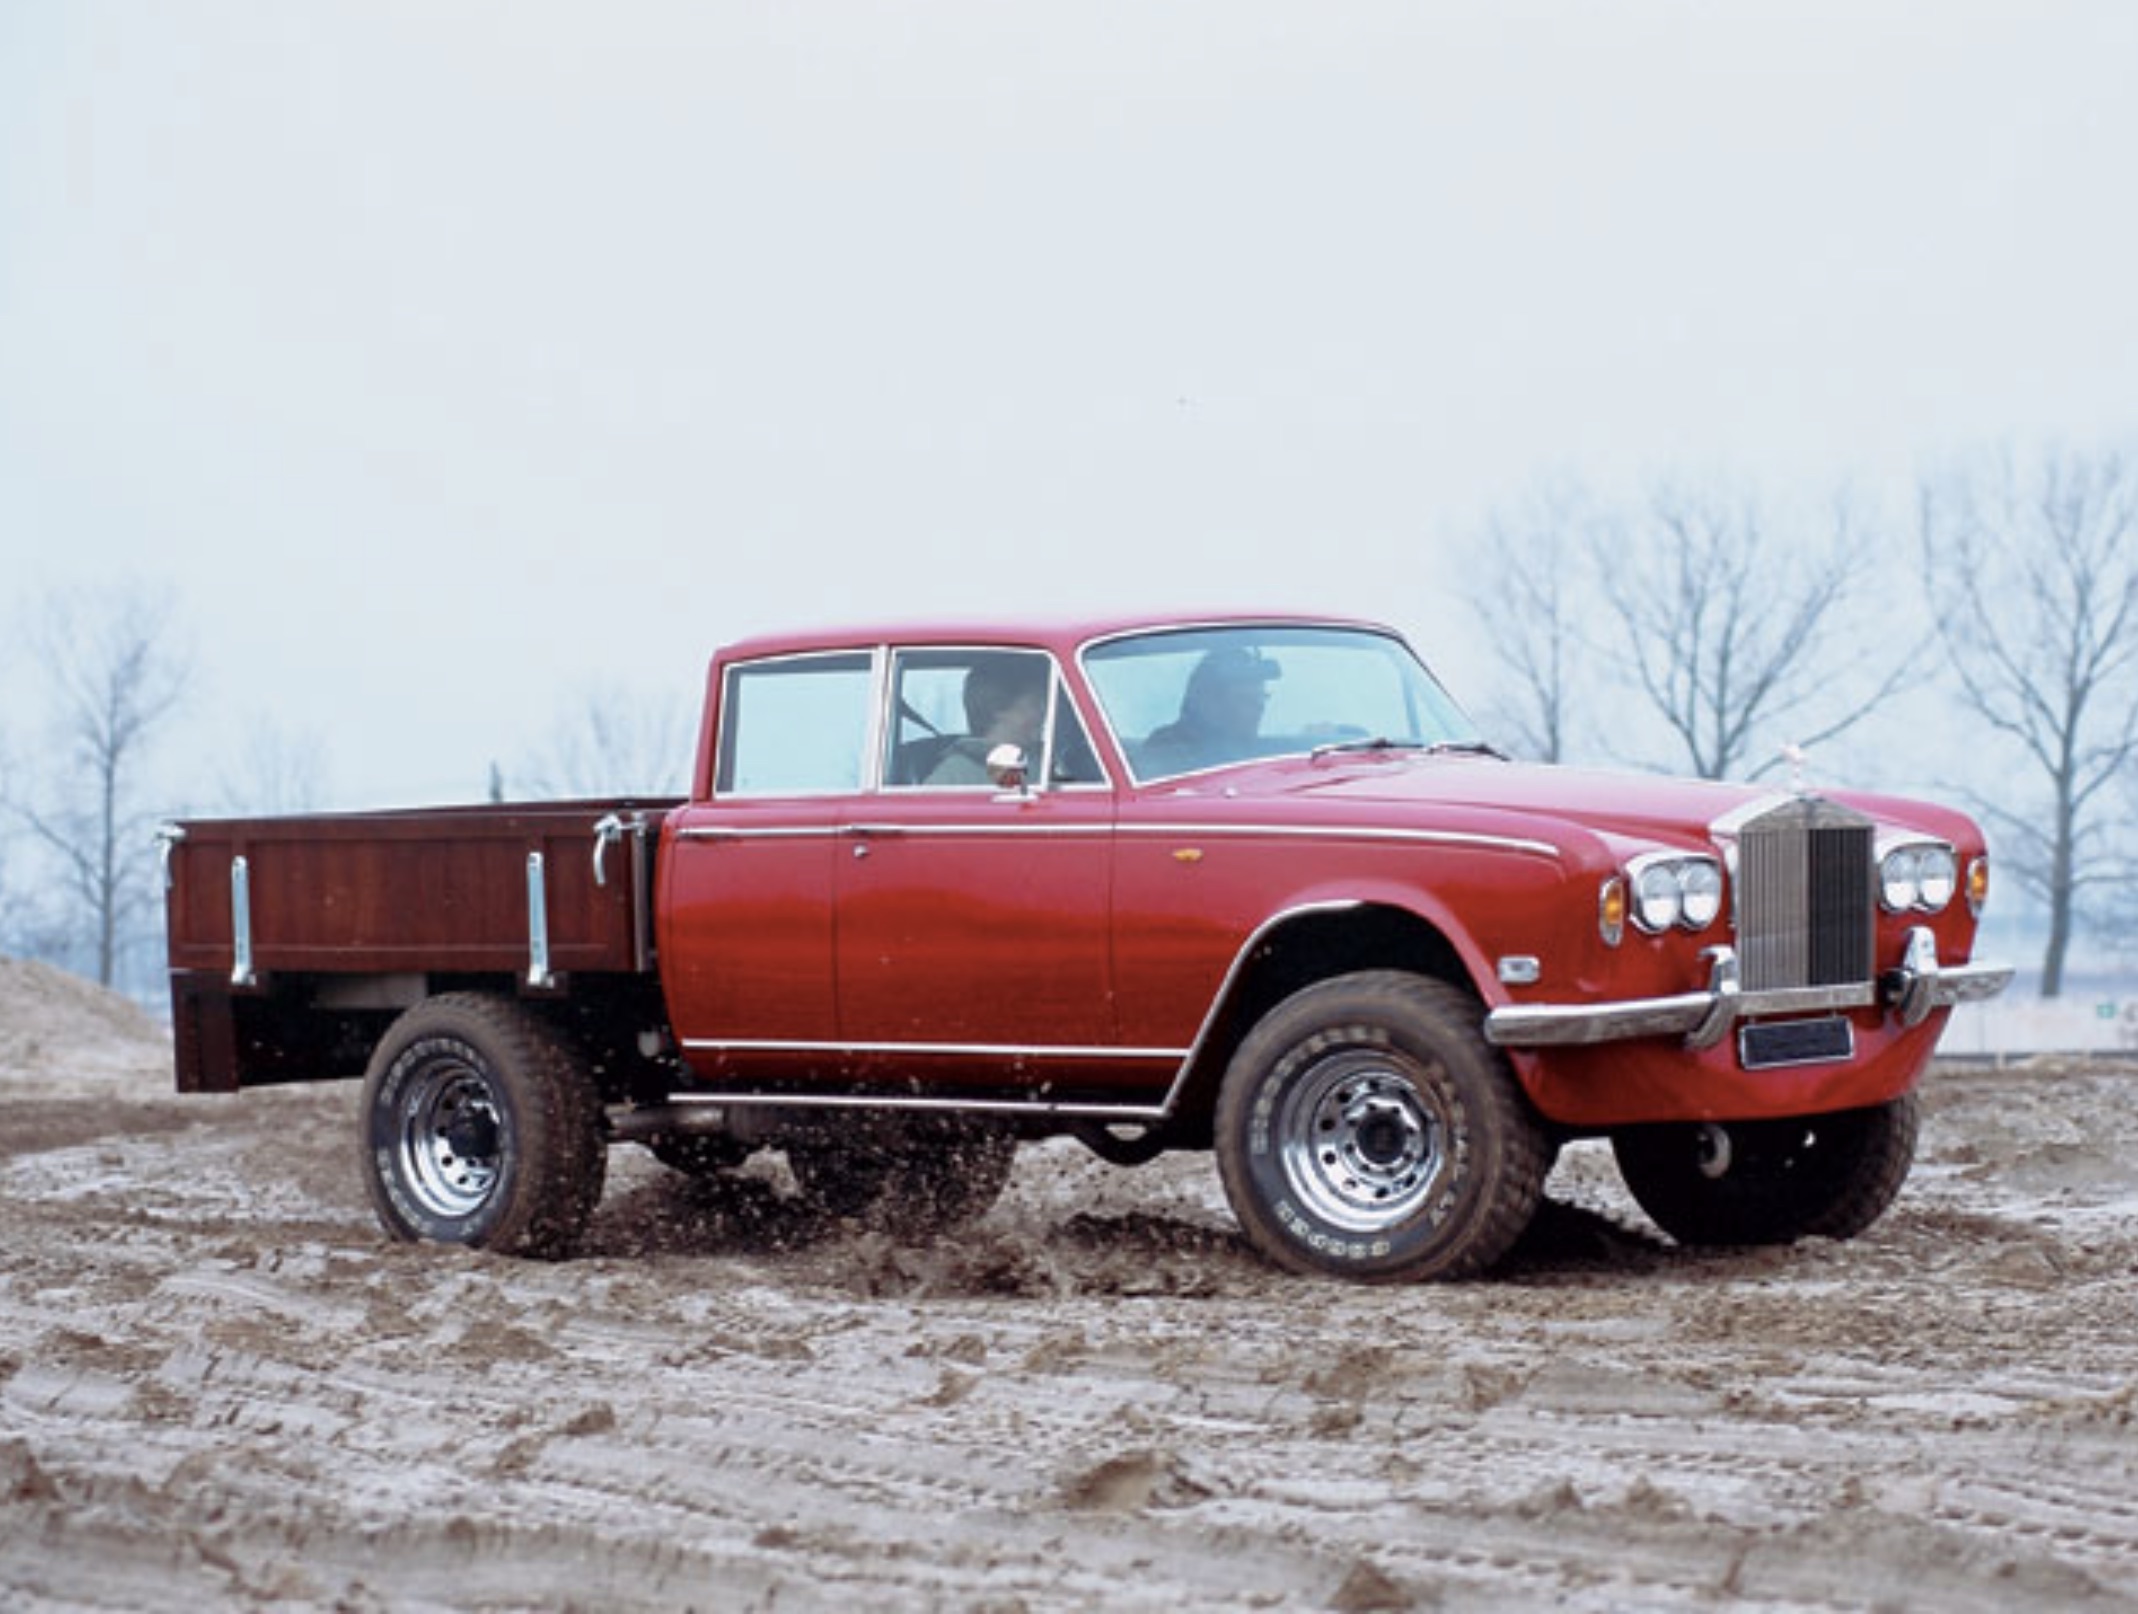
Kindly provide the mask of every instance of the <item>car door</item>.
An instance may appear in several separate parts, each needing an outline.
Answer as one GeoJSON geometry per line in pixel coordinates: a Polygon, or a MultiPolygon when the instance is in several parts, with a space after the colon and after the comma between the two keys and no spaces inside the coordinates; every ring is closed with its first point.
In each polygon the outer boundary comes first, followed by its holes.
{"type": "Polygon", "coordinates": [[[889,664],[880,789],[860,803],[844,828],[835,872],[839,1024],[846,1043],[882,1055],[905,1056],[909,1073],[935,1080],[986,1079],[1011,1064],[1043,1083],[1049,1071],[1092,1062],[1115,1043],[1108,937],[1114,795],[1053,660],[1041,650],[929,647],[896,651],[889,664]],[[1037,728],[1012,739],[992,734],[975,694],[992,681],[1039,691],[1037,728]],[[1013,789],[974,774],[1002,743],[1017,743],[1026,755],[1027,781],[1013,789]]]}
{"type": "Polygon", "coordinates": [[[708,1074],[751,1065],[790,1063],[814,1069],[822,1048],[837,1038],[834,944],[835,870],[843,833],[867,767],[878,657],[870,650],[844,650],[739,663],[726,669],[718,697],[714,774],[710,796],[672,813],[665,830],[661,954],[672,1022],[692,1067],[708,1074]]]}

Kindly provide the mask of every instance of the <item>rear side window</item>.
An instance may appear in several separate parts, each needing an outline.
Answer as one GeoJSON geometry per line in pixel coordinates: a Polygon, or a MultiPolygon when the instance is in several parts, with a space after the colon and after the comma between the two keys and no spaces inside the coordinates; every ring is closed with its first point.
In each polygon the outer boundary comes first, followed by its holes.
{"type": "Polygon", "coordinates": [[[893,663],[891,713],[886,734],[885,782],[891,787],[992,789],[986,759],[1000,744],[1014,744],[1025,753],[1030,784],[1035,788],[1102,784],[1105,778],[1051,657],[1040,651],[981,647],[915,649],[898,652],[893,663]]]}
{"type": "Polygon", "coordinates": [[[873,659],[867,651],[796,657],[735,667],[727,671],[714,792],[724,795],[781,795],[849,792],[858,789],[867,748],[873,659]]]}

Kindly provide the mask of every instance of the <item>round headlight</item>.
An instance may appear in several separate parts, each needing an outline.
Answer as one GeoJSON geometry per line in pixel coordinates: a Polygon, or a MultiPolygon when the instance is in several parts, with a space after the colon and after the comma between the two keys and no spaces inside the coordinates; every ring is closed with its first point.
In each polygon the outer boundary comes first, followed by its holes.
{"type": "Polygon", "coordinates": [[[1719,867],[1701,858],[1680,865],[1681,923],[1690,929],[1701,929],[1714,922],[1722,909],[1723,883],[1719,867]]]}
{"type": "Polygon", "coordinates": [[[1913,909],[1921,899],[1920,863],[1922,848],[1909,844],[1888,853],[1881,863],[1881,902],[1890,912],[1899,913],[1913,909]]]}
{"type": "Polygon", "coordinates": [[[1917,840],[1903,843],[1884,853],[1879,864],[1881,904],[1891,913],[1914,911],[1930,914],[1941,912],[1955,897],[1959,883],[1959,872],[1953,848],[1940,841],[1917,840]]]}
{"type": "Polygon", "coordinates": [[[1677,869],[1668,863],[1656,862],[1641,869],[1635,877],[1633,892],[1633,917],[1642,930],[1659,934],[1678,922],[1682,909],[1682,896],[1677,869]]]}
{"type": "Polygon", "coordinates": [[[1939,913],[1950,903],[1957,889],[1958,879],[1956,858],[1949,848],[1940,845],[1923,847],[1918,864],[1918,905],[1927,913],[1939,913]]]}

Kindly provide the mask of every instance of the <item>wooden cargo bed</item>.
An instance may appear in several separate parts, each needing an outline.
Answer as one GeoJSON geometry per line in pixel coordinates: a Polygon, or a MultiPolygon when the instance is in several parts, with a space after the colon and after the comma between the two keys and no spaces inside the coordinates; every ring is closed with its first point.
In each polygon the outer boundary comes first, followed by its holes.
{"type": "Polygon", "coordinates": [[[164,830],[171,981],[181,1090],[224,1090],[255,1082],[350,1074],[351,1017],[389,1012],[443,981],[513,982],[522,993],[563,996],[576,976],[647,976],[653,968],[652,867],[659,823],[673,801],[603,799],[185,822],[164,830]]]}

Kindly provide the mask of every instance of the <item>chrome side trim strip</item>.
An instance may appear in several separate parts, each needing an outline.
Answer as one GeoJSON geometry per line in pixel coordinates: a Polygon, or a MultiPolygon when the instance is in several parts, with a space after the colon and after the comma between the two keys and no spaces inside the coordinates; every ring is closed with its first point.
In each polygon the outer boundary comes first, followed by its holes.
{"type": "Polygon", "coordinates": [[[929,836],[964,839],[1018,837],[1106,840],[1114,838],[1112,823],[1072,825],[1024,824],[994,822],[908,823],[855,822],[841,826],[837,833],[853,837],[877,839],[929,836]]]}
{"type": "Polygon", "coordinates": [[[1041,1115],[1157,1123],[1167,1118],[1165,1110],[1146,1105],[1119,1105],[982,1098],[918,1097],[899,1095],[762,1093],[746,1091],[679,1091],[666,1096],[668,1104],[685,1105],[969,1112],[1041,1115]]]}
{"type": "Polygon", "coordinates": [[[1470,832],[1382,828],[1370,826],[1328,826],[1249,823],[1186,823],[1182,824],[1122,824],[1117,831],[1121,836],[1299,838],[1330,840],[1360,840],[1455,846],[1474,849],[1507,851],[1558,859],[1562,850],[1548,842],[1470,832]]]}
{"type": "Polygon", "coordinates": [[[1153,1061],[1182,1059],[1187,1051],[1176,1048],[1142,1048],[1099,1045],[1010,1045],[915,1042],[808,1041],[804,1040],[687,1038],[681,1045],[688,1051],[709,1052],[832,1054],[875,1056],[967,1057],[994,1060],[1058,1060],[1091,1059],[1153,1061]]]}
{"type": "Polygon", "coordinates": [[[711,841],[726,840],[834,838],[842,831],[829,825],[790,827],[753,827],[718,825],[686,825],[675,831],[677,839],[711,841]]]}
{"type": "Polygon", "coordinates": [[[800,827],[729,825],[686,825],[675,831],[679,840],[801,839],[860,835],[880,837],[926,834],[973,836],[1011,836],[1117,838],[1275,838],[1372,841],[1497,851],[1559,859],[1562,850],[1548,842],[1467,832],[1376,828],[1368,826],[1305,826],[1251,823],[1121,824],[1112,823],[1067,825],[980,821],[893,823],[866,822],[800,827]]]}

